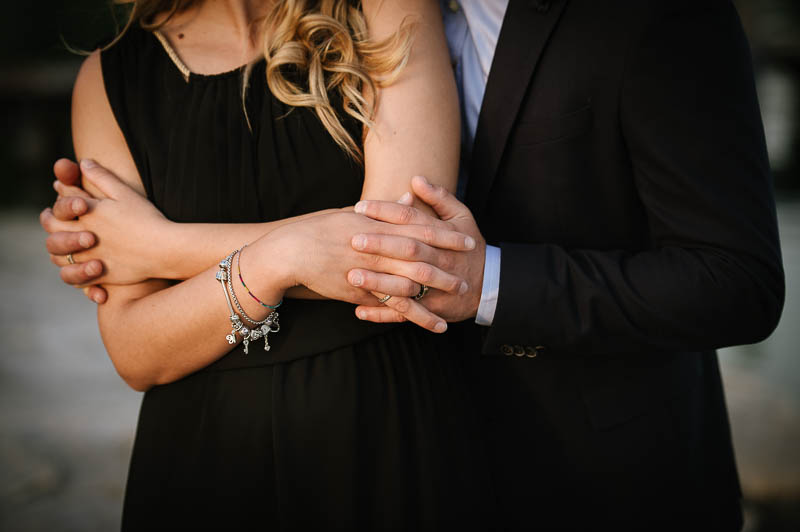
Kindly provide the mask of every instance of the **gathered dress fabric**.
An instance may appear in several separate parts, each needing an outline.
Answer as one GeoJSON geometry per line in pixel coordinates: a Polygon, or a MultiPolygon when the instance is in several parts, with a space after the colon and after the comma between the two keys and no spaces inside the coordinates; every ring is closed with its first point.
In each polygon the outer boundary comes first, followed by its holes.
{"type": "MultiPolygon", "coordinates": [[[[434,335],[414,326],[371,324],[356,319],[353,305],[338,302],[289,300],[280,308],[282,331],[270,337],[271,351],[264,352],[262,340],[252,343],[246,356],[240,345],[211,365],[174,383],[154,387],[144,394],[130,466],[123,512],[123,530],[304,530],[309,529],[382,530],[485,529],[490,503],[483,451],[467,377],[473,351],[456,325],[447,335],[434,335]]],[[[312,110],[285,106],[267,88],[264,62],[255,65],[243,100],[243,69],[215,75],[182,74],[155,35],[137,27],[100,55],[107,96],[143,181],[147,196],[168,218],[176,222],[233,223],[265,222],[356,203],[362,188],[364,171],[335,144],[312,110]]],[[[344,117],[345,125],[360,139],[358,124],[344,117]]]]}

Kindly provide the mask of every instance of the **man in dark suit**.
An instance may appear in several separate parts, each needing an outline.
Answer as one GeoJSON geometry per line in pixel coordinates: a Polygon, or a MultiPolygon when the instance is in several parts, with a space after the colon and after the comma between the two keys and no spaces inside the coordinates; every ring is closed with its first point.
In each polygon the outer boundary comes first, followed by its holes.
{"type": "MultiPolygon", "coordinates": [[[[497,501],[498,528],[542,530],[740,530],[742,523],[739,487],[715,348],[763,340],[776,326],[783,306],[784,284],[771,183],[748,46],[730,0],[551,0],[456,0],[445,2],[446,26],[461,91],[464,120],[464,203],[417,178],[413,185],[418,197],[434,206],[443,222],[399,203],[361,202],[356,210],[393,223],[444,224],[475,236],[477,249],[461,254],[426,248],[427,259],[468,280],[470,291],[459,296],[433,290],[420,301],[433,311],[453,322],[477,317],[478,325],[466,322],[450,328],[476,339],[475,394],[485,414],[484,426],[497,501]]],[[[391,307],[363,307],[363,318],[379,321],[398,320],[391,307]]],[[[380,254],[389,249],[382,235],[369,235],[362,251],[380,254]]],[[[379,289],[377,276],[361,270],[361,288],[379,289]]],[[[62,234],[61,254],[80,249],[62,234]]]]}
{"type": "MultiPolygon", "coordinates": [[[[539,530],[654,530],[739,530],[742,525],[739,486],[715,348],[764,340],[776,326],[783,306],[784,283],[771,182],[748,45],[730,0],[669,1],[509,0],[488,76],[467,167],[466,207],[445,192],[415,181],[415,192],[453,226],[499,248],[499,263],[490,268],[483,246],[454,258],[452,271],[470,280],[471,293],[459,296],[431,292],[424,300],[427,307],[453,322],[478,315],[481,353],[476,366],[476,393],[485,410],[489,452],[503,528],[539,530]],[[496,291],[489,318],[481,317],[488,291],[496,291]]],[[[390,222],[438,223],[407,207],[368,202],[357,210],[390,222]]],[[[393,320],[392,310],[363,309],[372,320],[393,320]]],[[[367,251],[382,253],[381,235],[370,235],[367,251]]],[[[470,16],[467,1],[447,5],[470,16]]]]}

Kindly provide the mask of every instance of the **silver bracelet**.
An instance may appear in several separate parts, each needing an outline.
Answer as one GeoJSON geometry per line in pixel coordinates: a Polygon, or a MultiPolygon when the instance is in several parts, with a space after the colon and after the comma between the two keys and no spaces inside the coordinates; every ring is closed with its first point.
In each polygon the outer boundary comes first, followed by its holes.
{"type": "Polygon", "coordinates": [[[244,246],[232,254],[231,260],[227,262],[226,267],[227,284],[228,290],[233,302],[238,310],[242,318],[253,326],[258,327],[266,323],[267,319],[259,321],[254,320],[248,316],[240,304],[233,287],[232,278],[232,266],[233,260],[244,248],[244,246]]]}
{"type": "Polygon", "coordinates": [[[255,321],[247,316],[237,299],[231,283],[231,265],[234,257],[238,251],[234,251],[219,263],[219,269],[215,277],[221,283],[229,310],[232,330],[225,338],[231,346],[236,343],[236,333],[240,334],[243,339],[244,354],[249,354],[249,343],[263,337],[265,342],[264,350],[268,352],[271,348],[268,342],[268,334],[279,332],[280,328],[277,312],[272,312],[265,320],[255,321]],[[254,326],[249,328],[243,324],[240,317],[235,312],[231,303],[232,298],[244,319],[254,326]]]}

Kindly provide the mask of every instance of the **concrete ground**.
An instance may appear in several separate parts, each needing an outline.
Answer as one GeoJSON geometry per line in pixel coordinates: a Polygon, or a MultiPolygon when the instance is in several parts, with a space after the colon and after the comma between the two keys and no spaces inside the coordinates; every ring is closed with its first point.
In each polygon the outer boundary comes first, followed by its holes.
{"type": "Polygon", "coordinates": [[[136,421],[140,395],[127,387],[116,374],[103,348],[95,323],[95,306],[76,290],[60,283],[55,266],[50,264],[43,246],[44,234],[38,225],[35,211],[0,214],[0,249],[6,250],[0,257],[0,449],[0,531],[111,531],[119,528],[123,489],[136,421]]]}
{"type": "MultiPolygon", "coordinates": [[[[105,531],[118,529],[125,477],[141,395],[129,389],[117,376],[104,351],[95,324],[95,307],[79,292],[61,283],[43,248],[44,234],[38,226],[36,212],[0,212],[0,377],[0,531],[18,532],[105,531]]],[[[800,331],[797,326],[800,309],[800,204],[781,205],[781,225],[789,292],[782,325],[768,342],[720,352],[741,476],[747,499],[746,530],[764,532],[800,529],[800,331]]]]}

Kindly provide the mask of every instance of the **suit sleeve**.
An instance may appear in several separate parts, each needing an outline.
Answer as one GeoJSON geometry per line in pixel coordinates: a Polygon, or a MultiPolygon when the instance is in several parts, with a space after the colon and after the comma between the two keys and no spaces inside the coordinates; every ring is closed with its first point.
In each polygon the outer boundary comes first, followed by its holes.
{"type": "Polygon", "coordinates": [[[657,3],[661,6],[629,51],[620,92],[620,124],[632,164],[637,192],[646,212],[651,240],[650,249],[610,251],[565,248],[555,244],[501,243],[502,256],[499,293],[494,321],[485,339],[484,353],[502,353],[509,345],[542,346],[553,352],[602,353],[646,350],[699,350],[760,341],[776,328],[784,302],[784,281],[772,186],[748,43],[733,5],[727,0],[657,3]]]}

